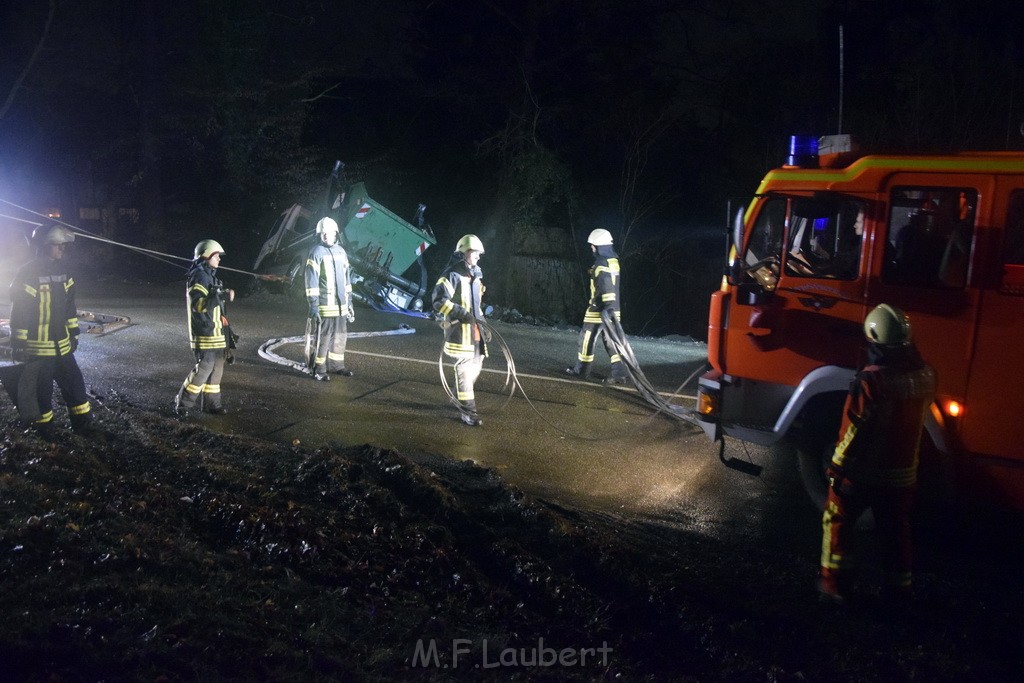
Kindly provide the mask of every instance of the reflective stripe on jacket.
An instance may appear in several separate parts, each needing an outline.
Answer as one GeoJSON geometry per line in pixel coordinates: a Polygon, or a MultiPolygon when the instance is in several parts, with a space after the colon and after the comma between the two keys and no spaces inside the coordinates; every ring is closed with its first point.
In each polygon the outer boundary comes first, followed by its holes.
{"type": "Polygon", "coordinates": [[[876,351],[877,358],[858,372],[844,406],[839,442],[834,452],[832,462],[851,481],[882,486],[902,487],[913,486],[916,482],[920,439],[926,410],[935,397],[936,379],[933,369],[924,363],[913,347],[876,351]]]}
{"type": "Polygon", "coordinates": [[[351,302],[350,264],[345,251],[338,243],[328,246],[320,242],[311,248],[307,257],[305,272],[306,297],[312,303],[315,299],[321,317],[330,317],[347,316],[351,302]]]}
{"type": "Polygon", "coordinates": [[[484,318],[481,306],[482,288],[482,271],[477,267],[471,272],[464,261],[460,261],[439,277],[432,294],[432,305],[435,312],[450,323],[445,332],[444,354],[454,358],[472,358],[487,354],[486,346],[480,338],[479,327],[473,323],[473,318],[484,318]]]}
{"type": "Polygon", "coordinates": [[[589,304],[584,316],[584,323],[601,324],[601,312],[606,309],[614,313],[616,318],[620,317],[619,291],[620,285],[620,269],[618,259],[610,246],[601,246],[595,254],[595,264],[590,270],[590,297],[589,304]]]}
{"type": "Polygon", "coordinates": [[[62,261],[46,258],[39,258],[28,263],[19,270],[10,288],[12,305],[10,322],[13,348],[22,349],[31,357],[59,357],[71,353],[71,343],[79,334],[75,297],[74,279],[65,269],[62,261]]]}
{"type": "Polygon", "coordinates": [[[205,261],[199,260],[190,269],[187,276],[186,300],[188,315],[190,344],[194,350],[206,350],[225,349],[228,345],[223,326],[224,305],[221,297],[223,289],[222,282],[216,278],[215,272],[205,261]]]}

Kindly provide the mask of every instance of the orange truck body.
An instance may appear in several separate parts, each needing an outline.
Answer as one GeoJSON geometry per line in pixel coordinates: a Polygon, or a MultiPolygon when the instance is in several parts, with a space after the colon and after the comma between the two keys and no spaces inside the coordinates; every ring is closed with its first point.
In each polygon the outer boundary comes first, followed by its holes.
{"type": "Polygon", "coordinates": [[[710,438],[729,436],[764,445],[788,439],[803,447],[827,451],[836,438],[842,400],[866,350],[861,326],[868,311],[881,302],[906,310],[912,322],[914,342],[938,376],[938,397],[928,416],[922,444],[922,467],[933,466],[953,494],[1005,507],[1024,509],[1024,224],[1024,153],[974,152],[942,156],[864,155],[848,152],[809,166],[784,166],[767,173],[746,210],[736,217],[726,278],[711,299],[708,334],[709,369],[699,381],[697,416],[710,438]]]}

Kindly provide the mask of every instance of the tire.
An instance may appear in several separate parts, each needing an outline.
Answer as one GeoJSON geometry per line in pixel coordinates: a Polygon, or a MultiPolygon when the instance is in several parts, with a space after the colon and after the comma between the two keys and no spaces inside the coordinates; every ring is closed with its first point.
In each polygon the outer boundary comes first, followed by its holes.
{"type": "Polygon", "coordinates": [[[824,511],[828,493],[828,481],[825,474],[833,452],[834,444],[820,441],[813,444],[802,445],[797,447],[797,464],[801,482],[808,496],[817,509],[824,511]]]}

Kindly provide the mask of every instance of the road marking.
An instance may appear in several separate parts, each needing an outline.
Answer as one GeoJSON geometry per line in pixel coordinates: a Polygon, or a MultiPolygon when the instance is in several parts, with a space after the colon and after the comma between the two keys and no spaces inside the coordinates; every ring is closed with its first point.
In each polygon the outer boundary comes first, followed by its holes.
{"type": "MultiPolygon", "coordinates": [[[[290,343],[304,343],[304,336],[269,339],[259,349],[260,356],[275,363],[288,366],[309,375],[309,370],[301,363],[287,359],[274,353],[277,347],[290,343]]],[[[346,355],[360,355],[388,360],[410,362],[436,366],[438,360],[428,360],[364,351],[346,349],[346,355]]],[[[518,372],[517,377],[546,381],[588,386],[595,386],[594,383],[557,377],[518,372]]],[[[349,338],[392,335],[397,334],[410,334],[411,332],[404,330],[394,331],[350,333],[349,338]]],[[[697,400],[695,395],[659,391],[659,395],[670,398],[697,400]]],[[[612,385],[613,389],[638,393],[635,388],[622,385],[612,385]]],[[[483,368],[482,372],[505,375],[507,370],[483,368]]],[[[452,363],[445,362],[445,367],[453,367],[452,363]]]]}

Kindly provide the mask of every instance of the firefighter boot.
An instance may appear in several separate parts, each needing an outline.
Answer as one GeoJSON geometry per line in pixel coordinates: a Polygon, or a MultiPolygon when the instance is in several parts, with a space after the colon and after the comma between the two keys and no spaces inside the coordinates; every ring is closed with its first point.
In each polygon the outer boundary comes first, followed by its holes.
{"type": "Polygon", "coordinates": [[[462,401],[460,407],[460,418],[464,424],[475,427],[482,426],[482,421],[477,413],[475,401],[462,401]]]}
{"type": "Polygon", "coordinates": [[[99,435],[99,430],[94,426],[91,413],[87,413],[80,415],[70,415],[71,426],[74,433],[83,437],[94,437],[99,435]]]}
{"type": "Polygon", "coordinates": [[[629,378],[629,375],[621,361],[612,364],[611,375],[604,380],[604,384],[611,385],[626,384],[629,378]]]}
{"type": "Polygon", "coordinates": [[[591,365],[591,363],[577,362],[575,366],[569,367],[565,369],[566,374],[585,380],[589,377],[591,365]]]}
{"type": "Polygon", "coordinates": [[[319,364],[313,367],[313,378],[317,381],[321,381],[325,382],[330,381],[331,378],[329,373],[325,364],[319,365],[319,364]]]}
{"type": "Polygon", "coordinates": [[[842,604],[846,602],[849,596],[849,581],[847,576],[841,574],[833,569],[822,568],[817,583],[817,590],[822,601],[830,602],[834,604],[842,604]]]}

